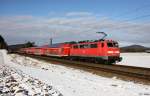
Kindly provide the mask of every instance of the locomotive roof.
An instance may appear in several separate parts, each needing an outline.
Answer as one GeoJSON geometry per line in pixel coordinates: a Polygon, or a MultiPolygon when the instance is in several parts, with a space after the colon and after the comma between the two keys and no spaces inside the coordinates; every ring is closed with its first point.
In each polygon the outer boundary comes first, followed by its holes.
{"type": "Polygon", "coordinates": [[[96,40],[94,41],[81,41],[74,43],[71,44],[87,44],[92,43],[105,42],[117,42],[113,40],[96,40]]]}
{"type": "MultiPolygon", "coordinates": [[[[47,45],[40,46],[34,47],[28,47],[31,48],[48,48],[48,47],[52,48],[56,48],[60,47],[65,43],[55,43],[57,44],[47,45]]],[[[27,47],[27,49],[28,49],[28,48],[27,47]]]]}
{"type": "Polygon", "coordinates": [[[104,41],[109,42],[117,42],[113,40],[110,40],[100,39],[98,40],[86,40],[75,42],[77,41],[66,42],[64,43],[73,44],[78,44],[87,43],[91,43],[102,42],[106,42],[104,41]]]}

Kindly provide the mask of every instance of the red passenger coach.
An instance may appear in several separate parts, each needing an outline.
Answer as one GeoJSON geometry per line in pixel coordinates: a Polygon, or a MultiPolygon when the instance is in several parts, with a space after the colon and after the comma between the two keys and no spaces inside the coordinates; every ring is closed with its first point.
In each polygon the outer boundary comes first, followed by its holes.
{"type": "Polygon", "coordinates": [[[43,47],[34,47],[34,54],[37,55],[45,55],[45,49],[47,48],[43,47]]]}
{"type": "Polygon", "coordinates": [[[58,44],[53,44],[49,46],[45,49],[45,55],[50,56],[55,56],[60,57],[69,56],[70,54],[69,55],[70,51],[70,44],[60,43],[56,43],[58,44]]]}
{"type": "Polygon", "coordinates": [[[30,48],[24,48],[25,53],[24,51],[24,53],[29,54],[34,54],[34,48],[32,47],[30,48]]]}

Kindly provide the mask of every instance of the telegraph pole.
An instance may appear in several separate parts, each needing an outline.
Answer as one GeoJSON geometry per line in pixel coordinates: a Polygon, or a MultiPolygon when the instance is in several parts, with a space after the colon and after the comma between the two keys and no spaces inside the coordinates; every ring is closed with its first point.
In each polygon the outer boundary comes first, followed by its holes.
{"type": "Polygon", "coordinates": [[[52,45],[53,40],[54,39],[50,38],[50,45],[52,45]]]}

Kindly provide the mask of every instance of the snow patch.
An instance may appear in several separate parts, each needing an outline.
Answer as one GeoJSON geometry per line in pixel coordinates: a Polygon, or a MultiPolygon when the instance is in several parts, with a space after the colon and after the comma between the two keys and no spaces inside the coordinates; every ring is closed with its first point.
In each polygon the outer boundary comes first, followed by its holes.
{"type": "Polygon", "coordinates": [[[125,65],[132,66],[143,67],[150,68],[150,53],[121,53],[121,57],[123,57],[122,61],[117,64],[121,65],[125,65]]]}

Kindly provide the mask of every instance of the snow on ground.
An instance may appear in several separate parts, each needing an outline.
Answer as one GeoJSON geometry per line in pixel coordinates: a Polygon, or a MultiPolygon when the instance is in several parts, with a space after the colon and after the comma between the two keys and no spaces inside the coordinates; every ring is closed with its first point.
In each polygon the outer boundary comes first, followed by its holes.
{"type": "Polygon", "coordinates": [[[52,86],[56,89],[60,91],[63,95],[64,96],[150,96],[150,87],[149,85],[145,85],[139,84],[129,81],[128,82],[126,81],[119,80],[115,77],[111,78],[107,78],[95,75],[91,73],[86,72],[81,70],[70,68],[59,65],[47,63],[43,61],[36,60],[31,58],[17,55],[13,54],[14,55],[6,55],[5,52],[3,52],[4,56],[5,65],[10,66],[18,70],[20,70],[24,73],[29,75],[47,84],[52,86]]]}
{"type": "Polygon", "coordinates": [[[7,66],[9,65],[4,64],[2,56],[2,53],[0,53],[0,70],[1,68],[0,73],[0,96],[62,96],[62,94],[51,86],[49,85],[44,83],[38,79],[36,79],[26,74],[19,69],[13,67],[7,66]]]}
{"type": "Polygon", "coordinates": [[[122,61],[117,64],[124,65],[132,66],[145,67],[150,68],[150,53],[121,53],[121,57],[123,57],[122,61]]]}
{"type": "Polygon", "coordinates": [[[53,87],[46,84],[37,79],[31,77],[25,74],[19,70],[17,70],[8,66],[2,65],[0,65],[0,70],[1,68],[0,73],[0,95],[2,94],[4,96],[34,96],[32,95],[39,96],[43,96],[41,95],[46,96],[44,95],[51,96],[62,96],[58,91],[54,90],[54,88],[53,87]]]}

